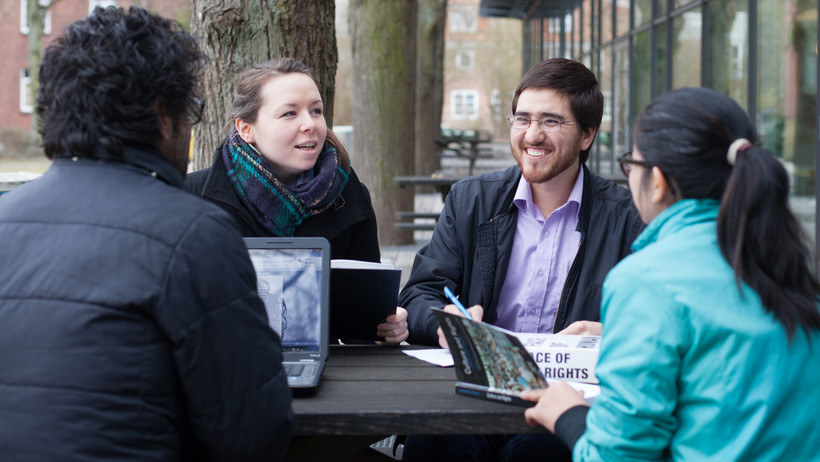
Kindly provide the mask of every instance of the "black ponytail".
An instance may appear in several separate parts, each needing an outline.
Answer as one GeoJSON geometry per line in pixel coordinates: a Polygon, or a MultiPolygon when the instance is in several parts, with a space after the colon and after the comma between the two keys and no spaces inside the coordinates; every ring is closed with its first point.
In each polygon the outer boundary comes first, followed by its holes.
{"type": "Polygon", "coordinates": [[[754,146],[756,135],[754,127],[743,109],[732,99],[714,90],[703,88],[681,88],[664,94],[650,103],[636,124],[634,135],[636,145],[644,157],[675,182],[682,198],[720,200],[721,204],[717,222],[718,243],[721,253],[733,268],[738,286],[744,282],[758,294],[764,306],[786,330],[790,340],[800,326],[807,332],[820,328],[820,285],[813,270],[812,251],[798,221],[792,213],[788,205],[789,178],[782,164],[767,150],[754,146]],[[733,160],[733,166],[727,157],[730,146],[740,138],[749,140],[733,160]]]}
{"type": "Polygon", "coordinates": [[[812,270],[811,250],[804,232],[788,206],[789,182],[788,175],[780,162],[766,150],[753,146],[738,154],[723,197],[717,223],[718,242],[721,252],[734,270],[738,286],[743,280],[760,296],[763,305],[785,328],[790,339],[798,328],[820,329],[820,314],[817,307],[820,286],[812,270]]]}

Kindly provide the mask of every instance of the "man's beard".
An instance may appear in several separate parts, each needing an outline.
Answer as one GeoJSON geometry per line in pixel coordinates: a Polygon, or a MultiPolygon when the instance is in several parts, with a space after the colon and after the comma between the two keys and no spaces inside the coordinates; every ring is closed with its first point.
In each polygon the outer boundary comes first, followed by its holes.
{"type": "Polygon", "coordinates": [[[173,135],[171,139],[167,140],[160,146],[160,150],[178,172],[179,171],[184,178],[188,169],[191,135],[191,126],[181,121],[177,121],[174,125],[173,135]]]}
{"type": "Polygon", "coordinates": [[[560,156],[554,149],[550,155],[553,156],[550,163],[540,168],[525,168],[525,160],[527,160],[527,155],[523,148],[518,148],[516,159],[526,181],[531,184],[536,184],[548,182],[565,171],[573,166],[579,160],[578,156],[560,156]]]}

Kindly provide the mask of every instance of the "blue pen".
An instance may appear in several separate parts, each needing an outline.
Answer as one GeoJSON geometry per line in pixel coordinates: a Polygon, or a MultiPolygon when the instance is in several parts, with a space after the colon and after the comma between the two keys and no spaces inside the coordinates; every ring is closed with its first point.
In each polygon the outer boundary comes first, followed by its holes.
{"type": "Polygon", "coordinates": [[[465,317],[472,320],[473,318],[463,305],[449,288],[446,285],[444,288],[444,292],[447,297],[461,312],[465,317]]]}

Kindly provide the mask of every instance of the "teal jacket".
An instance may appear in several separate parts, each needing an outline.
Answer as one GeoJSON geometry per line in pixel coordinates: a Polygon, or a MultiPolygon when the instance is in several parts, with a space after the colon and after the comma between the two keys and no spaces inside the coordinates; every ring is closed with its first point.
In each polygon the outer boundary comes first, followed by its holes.
{"type": "Polygon", "coordinates": [[[714,461],[756,460],[767,461],[820,461],[820,332],[814,330],[809,336],[800,328],[790,344],[783,326],[762,308],[759,297],[745,283],[740,291],[731,268],[720,253],[716,235],[717,201],[684,200],[675,204],[653,220],[632,246],[636,252],[612,269],[604,284],[601,313],[604,329],[597,373],[602,391],[587,416],[587,429],[574,448],[574,461],[598,460],[619,461],[656,460],[714,461]]]}

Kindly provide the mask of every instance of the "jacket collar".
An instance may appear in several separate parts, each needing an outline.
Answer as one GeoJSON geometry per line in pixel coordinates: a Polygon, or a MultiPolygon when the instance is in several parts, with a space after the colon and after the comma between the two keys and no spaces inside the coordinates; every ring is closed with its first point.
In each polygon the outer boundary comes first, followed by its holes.
{"type": "Polygon", "coordinates": [[[633,251],[637,251],[676,232],[682,228],[698,223],[716,220],[719,212],[719,202],[712,199],[683,199],[673,204],[655,217],[635,240],[632,245],[633,251]]]}
{"type": "Polygon", "coordinates": [[[99,144],[95,144],[92,158],[107,161],[126,163],[174,187],[181,188],[183,184],[183,175],[179,172],[175,168],[162,152],[155,148],[146,146],[139,146],[139,147],[127,145],[123,147],[121,156],[116,156],[110,153],[99,144]]]}
{"type": "MultiPolygon", "coordinates": [[[[583,184],[582,195],[576,231],[581,232],[582,234],[586,233],[590,222],[592,203],[592,198],[595,188],[594,183],[598,177],[589,170],[585,164],[581,164],[581,169],[583,169],[583,184]]],[[[514,203],[515,194],[522,175],[520,168],[518,165],[511,167],[516,173],[516,181],[512,181],[506,193],[506,197],[503,203],[506,204],[504,210],[508,213],[513,213],[518,210],[514,203]]]]}

